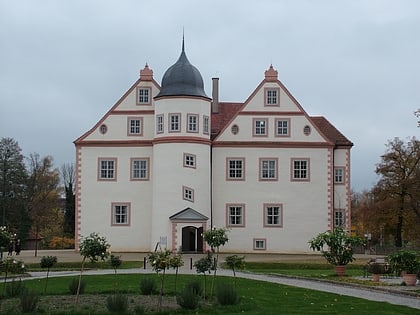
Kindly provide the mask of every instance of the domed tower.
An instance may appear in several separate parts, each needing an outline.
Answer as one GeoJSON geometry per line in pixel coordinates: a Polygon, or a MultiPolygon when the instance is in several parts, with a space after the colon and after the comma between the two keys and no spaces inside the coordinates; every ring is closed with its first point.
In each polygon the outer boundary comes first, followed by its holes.
{"type": "Polygon", "coordinates": [[[152,178],[153,185],[152,234],[152,249],[159,243],[161,247],[165,247],[172,250],[181,250],[191,252],[204,250],[201,234],[206,228],[207,221],[210,217],[211,192],[210,185],[210,121],[211,99],[206,95],[201,74],[188,60],[185,52],[183,39],[181,55],[178,60],[165,73],[162,80],[161,90],[155,98],[155,134],[153,144],[152,178]]]}

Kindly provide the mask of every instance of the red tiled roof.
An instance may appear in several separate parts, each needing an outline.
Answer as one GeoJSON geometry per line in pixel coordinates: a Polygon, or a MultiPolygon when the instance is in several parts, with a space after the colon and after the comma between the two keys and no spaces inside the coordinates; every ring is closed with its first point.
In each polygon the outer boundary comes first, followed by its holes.
{"type": "Polygon", "coordinates": [[[349,140],[338,130],[324,117],[320,116],[316,116],[318,117],[309,117],[312,121],[324,135],[325,136],[332,142],[336,145],[351,146],[353,146],[353,143],[349,140]]]}
{"type": "Polygon", "coordinates": [[[219,134],[219,133],[233,117],[239,110],[243,104],[243,103],[224,102],[220,102],[218,106],[218,113],[212,113],[211,116],[211,134],[212,138],[213,138],[219,134]]]}

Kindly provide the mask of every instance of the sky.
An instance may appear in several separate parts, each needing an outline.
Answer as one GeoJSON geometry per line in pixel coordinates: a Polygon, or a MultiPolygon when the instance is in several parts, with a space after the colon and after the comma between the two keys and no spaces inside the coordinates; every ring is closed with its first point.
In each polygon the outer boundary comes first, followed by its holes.
{"type": "Polygon", "coordinates": [[[176,62],[180,54],[183,32],[185,37],[185,48],[189,61],[198,68],[203,78],[207,95],[211,96],[211,77],[220,77],[220,101],[244,102],[264,78],[264,72],[271,64],[278,72],[278,77],[309,115],[325,117],[352,142],[351,187],[358,192],[371,189],[378,179],[374,168],[386,150],[386,143],[396,137],[406,140],[420,134],[414,111],[420,107],[420,1],[414,0],[263,0],[255,1],[233,0],[156,0],[152,1],[130,0],[111,1],[105,0],[0,0],[0,137],[10,137],[17,141],[25,156],[34,153],[53,156],[56,167],[75,161],[74,140],[91,128],[139,78],[139,72],[147,63],[154,72],[154,78],[159,84],[166,69],[176,62]]]}

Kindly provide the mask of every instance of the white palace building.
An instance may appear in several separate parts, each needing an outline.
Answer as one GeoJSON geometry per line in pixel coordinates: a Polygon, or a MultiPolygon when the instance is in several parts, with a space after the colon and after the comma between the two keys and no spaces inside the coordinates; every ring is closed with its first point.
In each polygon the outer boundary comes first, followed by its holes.
{"type": "Polygon", "coordinates": [[[319,233],[340,226],[350,230],[350,150],[353,144],[325,118],[309,116],[299,103],[279,80],[277,71],[270,66],[261,82],[244,102],[219,102],[218,79],[214,77],[212,98],[206,94],[201,73],[188,61],[183,44],[180,57],[164,74],[161,85],[154,80],[152,70],[146,65],[140,72],[140,77],[96,125],[76,140],[76,243],[93,231],[105,236],[113,251],[127,251],[150,252],[157,247],[186,252],[202,252],[208,249],[203,241],[202,232],[213,227],[224,227],[228,229],[229,242],[220,250],[226,252],[257,253],[304,253],[310,251],[308,241],[319,233]]]}

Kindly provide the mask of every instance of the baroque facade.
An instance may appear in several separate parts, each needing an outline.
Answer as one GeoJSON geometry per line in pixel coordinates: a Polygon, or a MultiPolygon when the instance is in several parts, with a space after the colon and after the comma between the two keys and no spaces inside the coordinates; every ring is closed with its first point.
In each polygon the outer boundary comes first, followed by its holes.
{"type": "Polygon", "coordinates": [[[265,72],[264,78],[244,102],[223,102],[219,100],[219,79],[213,78],[212,98],[206,94],[200,72],[188,61],[183,44],[181,56],[164,74],[161,85],[154,80],[152,71],[147,64],[140,72],[140,77],[96,125],[76,140],[76,242],[95,231],[106,237],[113,251],[152,251],[157,247],[186,252],[201,252],[206,250],[201,233],[214,226],[229,228],[229,242],[221,249],[227,252],[258,253],[303,253],[309,251],[308,240],[319,233],[339,225],[350,230],[350,151],[353,144],[325,118],[309,116],[299,103],[279,80],[277,71],[271,66],[265,72]]]}

